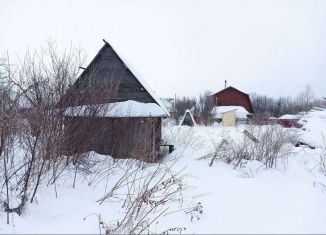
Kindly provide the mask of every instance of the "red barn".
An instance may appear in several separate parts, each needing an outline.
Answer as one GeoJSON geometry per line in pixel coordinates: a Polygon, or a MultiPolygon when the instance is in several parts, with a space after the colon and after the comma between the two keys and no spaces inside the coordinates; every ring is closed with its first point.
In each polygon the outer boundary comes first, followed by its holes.
{"type": "Polygon", "coordinates": [[[214,100],[214,104],[217,106],[241,106],[245,108],[249,113],[254,113],[251,101],[249,95],[231,86],[228,87],[218,92],[210,96],[212,96],[214,100]]]}

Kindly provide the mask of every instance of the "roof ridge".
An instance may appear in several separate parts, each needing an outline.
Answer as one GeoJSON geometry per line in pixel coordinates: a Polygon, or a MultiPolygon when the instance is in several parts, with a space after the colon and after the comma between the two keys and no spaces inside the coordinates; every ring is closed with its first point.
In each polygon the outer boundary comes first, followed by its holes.
{"type": "Polygon", "coordinates": [[[244,94],[249,95],[249,94],[242,91],[232,86],[229,86],[225,88],[210,95],[211,96],[213,96],[221,92],[223,92],[223,91],[231,88],[236,90],[244,94]]]}

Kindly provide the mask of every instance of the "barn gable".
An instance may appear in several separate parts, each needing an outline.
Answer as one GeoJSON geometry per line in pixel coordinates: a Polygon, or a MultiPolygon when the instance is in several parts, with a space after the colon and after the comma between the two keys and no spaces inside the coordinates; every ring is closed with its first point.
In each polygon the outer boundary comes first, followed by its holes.
{"type": "Polygon", "coordinates": [[[116,52],[111,45],[104,40],[105,43],[91,62],[78,78],[60,102],[58,106],[62,108],[85,105],[101,104],[123,102],[129,101],[131,100],[142,103],[155,103],[163,110],[164,116],[169,116],[169,113],[156,95],[148,86],[137,72],[124,60],[116,52]]]}
{"type": "Polygon", "coordinates": [[[216,106],[241,106],[245,108],[249,113],[253,113],[254,112],[251,101],[249,95],[231,86],[228,87],[222,90],[211,95],[213,98],[214,96],[214,101],[216,106]]]}

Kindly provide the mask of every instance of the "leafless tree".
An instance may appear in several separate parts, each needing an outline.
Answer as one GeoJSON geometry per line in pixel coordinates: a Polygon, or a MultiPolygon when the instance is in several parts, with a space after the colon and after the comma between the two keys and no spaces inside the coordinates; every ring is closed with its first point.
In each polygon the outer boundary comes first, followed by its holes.
{"type": "Polygon", "coordinates": [[[12,73],[9,66],[9,59],[7,59],[6,75],[7,81],[6,88],[2,94],[7,97],[6,104],[3,102],[3,116],[7,120],[5,125],[1,132],[6,138],[11,137],[11,143],[3,141],[1,145],[7,148],[11,146],[20,145],[19,151],[6,151],[7,155],[4,156],[5,180],[6,187],[10,189],[11,197],[20,198],[20,202],[14,207],[11,206],[8,197],[4,208],[8,212],[15,212],[20,215],[22,212],[28,200],[33,201],[40,183],[45,177],[45,172],[53,171],[53,177],[56,179],[61,166],[64,166],[62,158],[64,159],[60,150],[62,146],[63,132],[63,115],[55,109],[55,105],[76,78],[78,73],[77,69],[81,59],[79,51],[71,49],[59,56],[53,43],[49,43],[47,50],[42,49],[41,52],[27,53],[25,57],[20,64],[16,66],[16,74],[12,73]],[[16,131],[9,133],[8,128],[16,127],[16,131]],[[16,93],[16,97],[12,96],[16,93]]]}
{"type": "Polygon", "coordinates": [[[214,101],[212,97],[210,95],[213,93],[209,91],[206,91],[201,94],[200,95],[197,103],[198,111],[195,115],[196,116],[197,116],[200,122],[201,123],[205,125],[211,125],[213,122],[214,115],[213,111],[214,105],[214,101]]]}
{"type": "Polygon", "coordinates": [[[10,63],[8,54],[0,59],[0,157],[1,161],[0,168],[2,173],[0,177],[1,189],[1,193],[4,187],[5,191],[5,198],[0,198],[1,202],[2,202],[7,213],[7,222],[9,225],[9,215],[10,211],[8,209],[10,205],[11,189],[10,180],[12,176],[12,166],[13,164],[11,155],[13,154],[15,147],[15,142],[19,124],[17,120],[18,109],[18,105],[20,94],[15,90],[12,82],[12,78],[14,75],[14,69],[10,63]]]}
{"type": "Polygon", "coordinates": [[[279,117],[285,114],[296,114],[303,111],[308,111],[314,106],[323,106],[323,102],[322,99],[315,98],[314,93],[310,85],[306,85],[303,91],[299,93],[296,97],[284,96],[278,97],[280,98],[269,97],[265,95],[253,94],[250,95],[255,114],[269,116],[279,117]]]}
{"type": "Polygon", "coordinates": [[[312,89],[311,85],[306,85],[303,91],[299,93],[299,95],[297,97],[297,101],[299,105],[300,105],[302,110],[309,110],[313,107],[312,106],[314,99],[314,93],[312,89]]]}

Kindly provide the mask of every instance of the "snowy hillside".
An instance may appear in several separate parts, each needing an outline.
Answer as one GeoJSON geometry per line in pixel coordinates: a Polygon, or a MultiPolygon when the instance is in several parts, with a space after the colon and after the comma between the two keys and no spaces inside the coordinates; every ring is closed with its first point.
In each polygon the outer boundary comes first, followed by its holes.
{"type": "Polygon", "coordinates": [[[308,143],[316,146],[319,147],[325,146],[326,138],[326,110],[324,110],[312,109],[309,113],[302,118],[301,118],[300,122],[302,123],[305,130],[307,130],[302,133],[302,138],[308,143]]]}
{"type": "MultiPolygon", "coordinates": [[[[125,214],[125,206],[128,202],[121,200],[126,193],[136,193],[140,186],[147,182],[149,176],[156,172],[155,179],[170,179],[168,175],[172,175],[172,183],[169,188],[169,181],[166,182],[167,187],[162,190],[155,188],[157,192],[153,198],[159,198],[164,194],[172,193],[173,197],[168,197],[159,209],[150,214],[149,227],[141,232],[161,233],[168,230],[169,233],[297,233],[326,233],[326,176],[321,169],[322,149],[326,147],[322,140],[322,133],[326,137],[326,111],[315,111],[309,113],[302,118],[306,131],[291,129],[286,130],[300,136],[302,140],[316,145],[316,149],[290,146],[291,154],[286,158],[281,158],[275,168],[267,169],[263,163],[258,161],[249,161],[236,169],[233,164],[218,159],[209,167],[210,160],[204,157],[216,150],[216,143],[224,139],[238,143],[244,139],[243,131],[249,126],[227,127],[205,127],[167,126],[163,128],[164,137],[175,143],[177,149],[165,158],[161,164],[143,164],[141,171],[137,171],[137,175],[132,172],[140,163],[136,161],[124,160],[114,160],[110,157],[91,154],[93,166],[91,172],[78,171],[74,189],[74,170],[66,170],[64,176],[55,184],[42,186],[33,203],[28,203],[27,208],[21,217],[11,212],[10,225],[6,225],[6,213],[0,213],[0,233],[104,233],[108,227],[114,227],[125,214]],[[128,173],[123,184],[118,184],[126,172],[128,173]],[[111,193],[115,194],[107,200],[102,197],[111,193]],[[179,193],[173,195],[174,190],[179,193]]],[[[150,188],[156,182],[150,181],[150,188]]]]}

